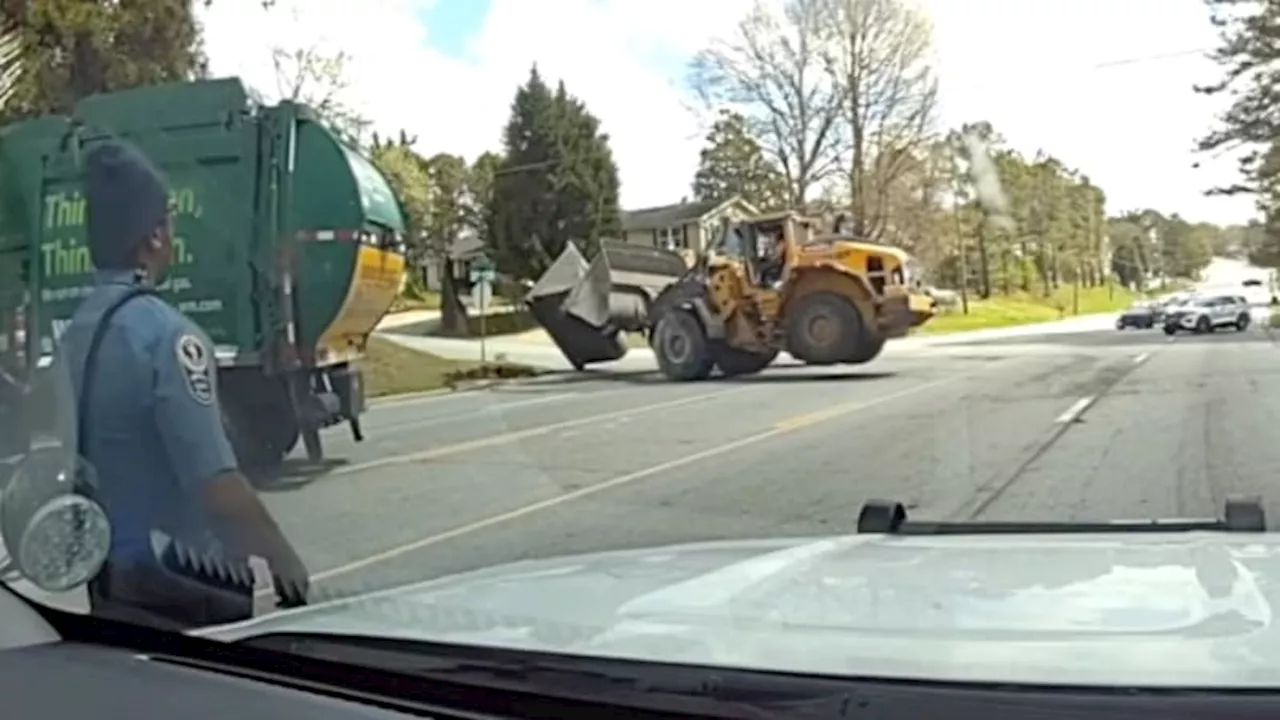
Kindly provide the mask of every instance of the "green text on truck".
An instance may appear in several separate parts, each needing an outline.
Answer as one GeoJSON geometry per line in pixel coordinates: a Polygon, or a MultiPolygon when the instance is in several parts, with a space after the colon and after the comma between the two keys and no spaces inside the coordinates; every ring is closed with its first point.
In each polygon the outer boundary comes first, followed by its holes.
{"type": "Polygon", "coordinates": [[[275,470],[301,438],[311,461],[323,459],[319,430],[347,421],[356,440],[362,439],[359,418],[366,404],[359,362],[371,332],[392,303],[404,274],[404,215],[399,201],[383,175],[366,159],[344,143],[307,107],[288,101],[269,107],[256,101],[237,78],[151,86],[88,97],[77,103],[71,115],[34,118],[0,129],[0,310],[4,310],[0,354],[18,349],[29,369],[48,364],[65,323],[92,285],[93,273],[85,237],[85,203],[82,184],[83,159],[92,145],[111,138],[127,140],[151,158],[169,179],[175,230],[173,266],[160,289],[163,296],[203,328],[215,344],[223,417],[242,468],[275,470]]]}

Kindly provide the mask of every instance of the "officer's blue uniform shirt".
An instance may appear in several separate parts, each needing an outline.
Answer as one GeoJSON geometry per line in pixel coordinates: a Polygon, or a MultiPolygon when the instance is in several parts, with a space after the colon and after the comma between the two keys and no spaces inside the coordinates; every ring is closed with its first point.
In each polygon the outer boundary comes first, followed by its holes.
{"type": "MultiPolygon", "coordinates": [[[[112,523],[111,561],[122,564],[144,563],[153,558],[151,534],[154,529],[193,545],[216,549],[210,522],[203,508],[202,484],[237,466],[222,426],[216,398],[216,365],[211,341],[194,323],[157,296],[133,297],[115,313],[99,348],[86,426],[89,437],[82,453],[97,471],[99,496],[112,523]]],[[[55,366],[64,373],[59,382],[61,408],[74,408],[83,383],[85,358],[94,332],[105,310],[138,283],[136,273],[125,271],[98,272],[93,292],[79,305],[61,339],[55,366]]],[[[74,441],[76,421],[74,410],[59,413],[62,439],[74,441]]]]}

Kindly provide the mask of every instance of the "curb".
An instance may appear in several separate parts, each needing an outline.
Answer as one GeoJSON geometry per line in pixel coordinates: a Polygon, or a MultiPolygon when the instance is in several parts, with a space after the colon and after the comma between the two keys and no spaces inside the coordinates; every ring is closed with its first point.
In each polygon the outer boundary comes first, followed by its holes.
{"type": "Polygon", "coordinates": [[[539,371],[532,375],[508,378],[489,378],[477,380],[464,380],[453,386],[448,386],[432,390],[410,392],[384,395],[371,399],[366,403],[368,407],[429,398],[446,396],[488,389],[500,385],[507,385],[528,383],[539,379],[555,371],[544,369],[535,369],[539,371]]]}

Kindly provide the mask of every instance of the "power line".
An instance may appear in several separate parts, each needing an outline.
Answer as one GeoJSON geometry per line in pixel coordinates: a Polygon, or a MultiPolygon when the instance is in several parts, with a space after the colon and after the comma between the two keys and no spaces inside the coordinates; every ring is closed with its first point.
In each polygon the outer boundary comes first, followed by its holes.
{"type": "Polygon", "coordinates": [[[1159,60],[1172,59],[1210,52],[1211,48],[1198,48],[1187,50],[1121,59],[1104,62],[1091,66],[1096,69],[1102,69],[1159,60]]]}

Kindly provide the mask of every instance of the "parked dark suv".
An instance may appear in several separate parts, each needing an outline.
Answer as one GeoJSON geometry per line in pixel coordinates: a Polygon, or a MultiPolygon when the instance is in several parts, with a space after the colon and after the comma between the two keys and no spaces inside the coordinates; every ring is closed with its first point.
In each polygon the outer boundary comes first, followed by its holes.
{"type": "Polygon", "coordinates": [[[1116,326],[1119,331],[1128,328],[1152,329],[1157,323],[1155,303],[1137,302],[1133,306],[1123,311],[1117,320],[1116,326]]]}

